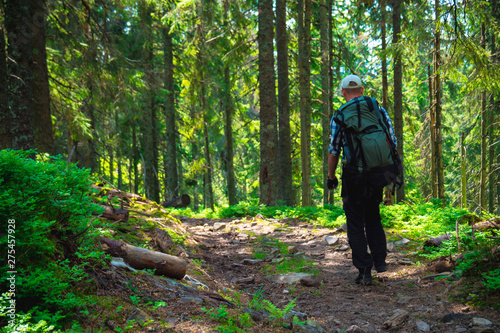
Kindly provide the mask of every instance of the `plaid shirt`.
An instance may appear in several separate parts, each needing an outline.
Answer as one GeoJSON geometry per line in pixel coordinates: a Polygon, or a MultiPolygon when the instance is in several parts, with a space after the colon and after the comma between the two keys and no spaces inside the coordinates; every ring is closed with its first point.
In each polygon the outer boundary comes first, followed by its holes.
{"type": "MultiPolygon", "coordinates": [[[[330,123],[331,135],[329,147],[329,152],[334,155],[339,156],[341,152],[342,146],[344,149],[344,155],[348,155],[346,143],[346,139],[344,133],[341,129],[339,125],[334,121],[333,116],[330,123]]],[[[391,120],[387,112],[384,108],[380,106],[380,110],[382,115],[385,119],[389,125],[389,133],[395,145],[397,146],[397,139],[395,135],[391,120]]]]}

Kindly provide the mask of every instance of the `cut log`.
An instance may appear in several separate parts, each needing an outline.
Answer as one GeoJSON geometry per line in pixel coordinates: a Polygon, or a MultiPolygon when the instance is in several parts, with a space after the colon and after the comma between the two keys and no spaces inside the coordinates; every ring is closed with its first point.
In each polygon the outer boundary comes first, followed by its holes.
{"type": "Polygon", "coordinates": [[[111,220],[127,222],[129,218],[129,211],[125,209],[117,209],[113,207],[107,206],[102,206],[106,209],[105,210],[101,215],[105,218],[111,220]]]}
{"type": "Polygon", "coordinates": [[[185,194],[168,201],[163,202],[161,205],[166,208],[170,207],[175,208],[182,208],[186,207],[190,204],[191,200],[189,195],[185,194]]]}
{"type": "Polygon", "coordinates": [[[185,275],[187,266],[185,261],[180,258],[163,253],[133,246],[120,241],[109,239],[101,236],[100,241],[101,245],[104,251],[110,255],[123,258],[127,264],[136,269],[154,269],[156,274],[181,280],[185,275]]]}
{"type": "Polygon", "coordinates": [[[157,245],[161,250],[161,251],[165,253],[169,253],[175,245],[170,235],[164,230],[158,227],[155,230],[154,235],[154,239],[157,245]]]}
{"type": "Polygon", "coordinates": [[[449,240],[450,238],[451,237],[447,234],[427,240],[424,244],[424,247],[437,247],[441,246],[442,242],[445,240],[449,240]]]}

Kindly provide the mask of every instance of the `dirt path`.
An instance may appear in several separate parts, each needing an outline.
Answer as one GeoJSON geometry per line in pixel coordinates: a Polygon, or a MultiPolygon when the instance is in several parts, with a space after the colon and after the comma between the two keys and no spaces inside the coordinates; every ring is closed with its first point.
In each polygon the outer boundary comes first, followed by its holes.
{"type": "MultiPolygon", "coordinates": [[[[291,332],[343,332],[439,332],[499,332],[500,323],[499,314],[493,310],[481,310],[448,300],[450,295],[459,291],[461,281],[438,280],[428,277],[431,273],[427,266],[408,265],[409,259],[404,256],[404,248],[397,249],[388,256],[389,271],[375,275],[373,286],[360,286],[353,283],[358,271],[352,266],[345,232],[318,227],[298,220],[268,220],[257,217],[238,220],[217,220],[178,218],[197,243],[188,250],[188,257],[198,264],[187,272],[214,291],[227,289],[238,290],[248,300],[256,293],[260,293],[278,307],[283,308],[295,299],[296,305],[293,309],[302,320],[309,319],[308,325],[293,328],[291,332]],[[315,262],[314,267],[308,269],[317,271],[316,277],[306,285],[299,283],[292,285],[270,282],[263,271],[274,263],[291,256],[303,256],[315,262]],[[295,246],[299,253],[291,255],[280,253],[275,239],[289,246],[295,246]],[[339,237],[336,245],[328,245],[324,236],[339,237]],[[472,324],[479,322],[478,317],[492,322],[485,327],[472,324]],[[255,252],[261,253],[262,259],[254,259],[255,252]],[[404,319],[402,323],[397,323],[398,315],[404,319]],[[314,328],[316,322],[322,328],[314,328]],[[198,269],[202,273],[194,274],[198,269]]],[[[209,332],[202,323],[176,326],[180,329],[203,332],[209,332]]]]}

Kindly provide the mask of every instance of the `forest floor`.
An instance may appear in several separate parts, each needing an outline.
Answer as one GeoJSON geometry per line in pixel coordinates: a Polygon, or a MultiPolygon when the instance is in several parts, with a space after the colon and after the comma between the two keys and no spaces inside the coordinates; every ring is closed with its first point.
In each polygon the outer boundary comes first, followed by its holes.
{"type": "MultiPolygon", "coordinates": [[[[314,225],[310,222],[293,219],[265,219],[259,215],[255,217],[221,220],[178,217],[181,229],[189,245],[179,249],[177,254],[185,258],[188,263],[187,276],[181,282],[148,274],[139,274],[117,269],[95,273],[99,286],[98,296],[108,297],[113,306],[129,302],[114,313],[102,310],[99,317],[110,330],[119,331],[123,324],[133,319],[144,325],[129,329],[135,332],[214,332],[218,331],[233,332],[229,327],[238,323],[242,332],[468,332],[500,332],[500,316],[498,311],[490,307],[478,308],[455,301],[462,292],[467,278],[436,278],[433,263],[415,264],[410,256],[411,244],[397,246],[388,256],[388,272],[374,274],[374,283],[370,286],[355,285],[356,270],[352,265],[346,232],[314,225]],[[297,316],[296,322],[282,320],[271,325],[266,311],[254,311],[262,298],[271,302],[280,310],[296,302],[290,314],[297,316]],[[280,264],[286,268],[287,262],[304,263],[303,272],[292,284],[277,280],[276,266],[280,264]],[[248,312],[254,321],[250,326],[241,325],[244,312],[248,312]],[[326,240],[327,235],[335,244],[330,246],[326,240]]],[[[153,236],[149,243],[155,248],[153,236]]]]}

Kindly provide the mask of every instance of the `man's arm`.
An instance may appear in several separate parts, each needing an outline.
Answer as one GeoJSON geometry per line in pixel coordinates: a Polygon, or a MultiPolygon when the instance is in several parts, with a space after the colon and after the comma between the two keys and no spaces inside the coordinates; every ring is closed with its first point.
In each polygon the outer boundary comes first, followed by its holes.
{"type": "Polygon", "coordinates": [[[335,172],[338,164],[339,158],[339,156],[329,153],[328,160],[328,177],[333,180],[334,178],[335,180],[335,172]]]}

